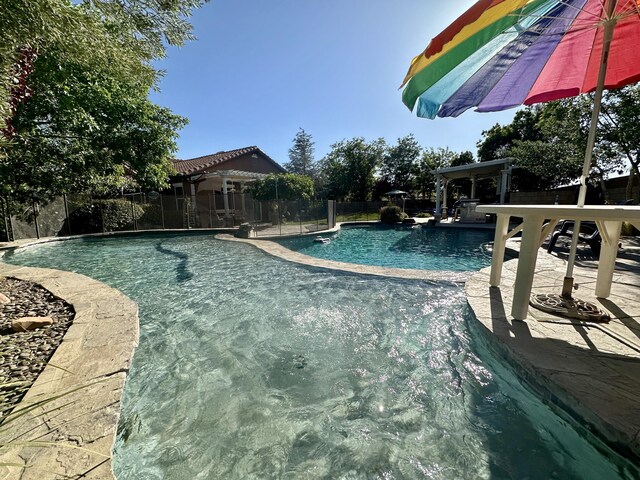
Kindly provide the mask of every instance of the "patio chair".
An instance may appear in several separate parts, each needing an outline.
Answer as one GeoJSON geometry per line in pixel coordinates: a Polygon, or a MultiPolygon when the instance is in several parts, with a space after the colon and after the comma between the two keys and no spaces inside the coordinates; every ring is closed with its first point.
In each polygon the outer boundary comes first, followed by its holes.
{"type": "MultiPolygon", "coordinates": [[[[589,245],[595,257],[599,258],[601,247],[601,238],[600,233],[595,223],[591,221],[582,221],[580,227],[579,240],[589,245]]],[[[572,237],[573,231],[574,221],[570,220],[564,220],[559,226],[560,228],[552,233],[547,249],[548,254],[552,252],[559,237],[561,236],[572,237]]]]}

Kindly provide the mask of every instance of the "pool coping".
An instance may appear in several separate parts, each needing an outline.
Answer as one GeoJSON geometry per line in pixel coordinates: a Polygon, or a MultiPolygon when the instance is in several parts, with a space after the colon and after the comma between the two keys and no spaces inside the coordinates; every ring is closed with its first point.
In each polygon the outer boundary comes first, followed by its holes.
{"type": "Polygon", "coordinates": [[[34,409],[2,430],[0,436],[2,447],[0,462],[13,463],[22,467],[0,466],[0,478],[4,479],[39,480],[54,478],[115,479],[112,468],[112,449],[116,438],[122,392],[139,336],[138,305],[121,292],[87,276],[65,271],[12,265],[2,262],[0,257],[0,275],[37,283],[55,295],[71,304],[75,311],[74,320],[48,364],[15,409],[23,409],[36,404],[34,409]],[[34,441],[51,443],[46,446],[20,445],[7,448],[7,442],[27,442],[34,441]],[[43,401],[48,403],[36,405],[43,401]]]}

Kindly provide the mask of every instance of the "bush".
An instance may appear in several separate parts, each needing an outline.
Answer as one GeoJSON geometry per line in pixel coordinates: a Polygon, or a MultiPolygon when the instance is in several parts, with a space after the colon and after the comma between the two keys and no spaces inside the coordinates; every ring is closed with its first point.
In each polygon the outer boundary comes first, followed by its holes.
{"type": "Polygon", "coordinates": [[[431,213],[425,212],[421,212],[417,214],[414,216],[417,218],[429,218],[433,216],[431,213]]]}
{"type": "MultiPolygon", "coordinates": [[[[123,199],[95,200],[78,208],[71,212],[69,220],[72,234],[81,234],[119,231],[133,229],[132,206],[131,202],[123,199]]],[[[141,218],[143,210],[140,205],[134,204],[133,211],[137,220],[141,218]]],[[[58,234],[63,234],[67,232],[67,227],[65,224],[58,234]]]]}
{"type": "Polygon", "coordinates": [[[403,212],[399,206],[385,206],[380,211],[380,218],[382,222],[390,224],[402,222],[408,216],[403,212]]]}

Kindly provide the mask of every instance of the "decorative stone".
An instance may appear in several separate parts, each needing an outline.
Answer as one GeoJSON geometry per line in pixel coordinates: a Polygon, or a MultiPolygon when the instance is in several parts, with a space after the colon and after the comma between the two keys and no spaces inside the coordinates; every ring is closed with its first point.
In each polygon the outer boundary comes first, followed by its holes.
{"type": "Polygon", "coordinates": [[[0,305],[2,305],[10,303],[10,299],[5,295],[2,293],[0,293],[0,305]]]}
{"type": "Polygon", "coordinates": [[[53,324],[53,319],[50,317],[21,317],[23,318],[16,319],[11,322],[11,327],[14,332],[22,332],[36,329],[45,327],[53,324]]]}

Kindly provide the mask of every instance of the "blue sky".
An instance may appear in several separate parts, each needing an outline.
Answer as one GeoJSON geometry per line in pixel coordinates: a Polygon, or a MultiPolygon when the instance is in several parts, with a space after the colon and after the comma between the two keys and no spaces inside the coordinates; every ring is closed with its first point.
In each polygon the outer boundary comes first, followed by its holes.
{"type": "Polygon", "coordinates": [[[483,114],[470,111],[457,118],[429,120],[418,118],[402,104],[399,86],[413,57],[424,49],[430,40],[474,2],[469,0],[438,2],[423,0],[276,0],[213,0],[193,14],[192,21],[198,40],[180,48],[171,48],[167,59],[156,65],[167,72],[160,85],[161,91],[150,95],[153,101],[189,118],[190,124],[181,131],[177,158],[185,159],[255,144],[281,164],[288,161],[288,151],[299,128],[303,128],[314,137],[317,161],[329,152],[331,143],[360,136],[370,141],[381,136],[391,143],[412,132],[423,147],[448,147],[456,151],[470,150],[474,153],[482,132],[494,124],[510,122],[515,111],[483,114]]]}

